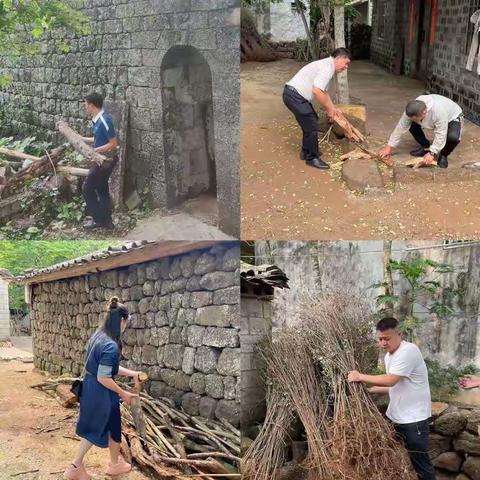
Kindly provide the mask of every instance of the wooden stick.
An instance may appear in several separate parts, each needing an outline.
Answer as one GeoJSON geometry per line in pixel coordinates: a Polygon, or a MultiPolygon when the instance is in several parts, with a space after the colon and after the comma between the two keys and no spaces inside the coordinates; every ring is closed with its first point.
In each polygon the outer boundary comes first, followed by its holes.
{"type": "Polygon", "coordinates": [[[88,174],[89,170],[87,169],[61,165],[57,167],[57,172],[69,175],[80,177],[86,177],[88,174]]]}
{"type": "Polygon", "coordinates": [[[18,159],[38,161],[42,159],[39,157],[31,155],[25,153],[12,150],[2,147],[0,147],[0,153],[8,156],[14,158],[18,159]]]}
{"type": "Polygon", "coordinates": [[[36,473],[40,471],[39,469],[33,469],[35,470],[24,471],[13,474],[10,476],[15,477],[21,475],[32,473],[36,473]]]}
{"type": "Polygon", "coordinates": [[[57,124],[57,128],[61,134],[65,137],[73,148],[85,158],[90,161],[94,162],[100,165],[106,160],[105,156],[100,154],[94,150],[91,146],[87,145],[81,136],[70,127],[67,123],[63,121],[59,121],[57,124]]]}

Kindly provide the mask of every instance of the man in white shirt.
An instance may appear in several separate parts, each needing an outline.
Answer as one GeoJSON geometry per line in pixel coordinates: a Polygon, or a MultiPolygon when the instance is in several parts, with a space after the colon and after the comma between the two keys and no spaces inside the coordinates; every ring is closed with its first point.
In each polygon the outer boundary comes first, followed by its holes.
{"type": "Polygon", "coordinates": [[[302,150],[300,156],[309,165],[321,169],[328,169],[329,165],[321,159],[318,142],[318,116],[311,103],[314,97],[321,104],[330,119],[334,117],[336,110],[331,98],[327,92],[329,84],[335,73],[346,71],[351,60],[351,54],[346,48],[338,48],[327,58],[309,63],[301,69],[297,73],[291,80],[286,83],[283,94],[283,100],[287,108],[293,113],[303,132],[302,150]]]}
{"type": "Polygon", "coordinates": [[[386,374],[378,375],[368,375],[355,371],[348,372],[348,382],[362,382],[371,386],[368,392],[376,394],[389,394],[390,400],[386,415],[390,419],[399,435],[402,437],[419,480],[435,480],[435,472],[428,455],[429,425],[431,414],[431,399],[427,368],[421,353],[417,346],[412,343],[403,341],[398,322],[395,318],[388,317],[379,321],[376,328],[379,345],[386,352],[385,359],[386,374]]]}
{"type": "Polygon", "coordinates": [[[436,160],[439,168],[448,168],[448,157],[460,142],[463,123],[463,115],[461,107],[448,98],[440,95],[430,94],[432,95],[421,95],[407,104],[405,111],[387,143],[379,152],[380,158],[388,158],[395,147],[399,145],[402,137],[408,130],[421,146],[410,152],[412,156],[423,157],[425,164],[430,165],[436,160]],[[423,128],[434,130],[434,138],[432,144],[425,136],[423,128]]]}

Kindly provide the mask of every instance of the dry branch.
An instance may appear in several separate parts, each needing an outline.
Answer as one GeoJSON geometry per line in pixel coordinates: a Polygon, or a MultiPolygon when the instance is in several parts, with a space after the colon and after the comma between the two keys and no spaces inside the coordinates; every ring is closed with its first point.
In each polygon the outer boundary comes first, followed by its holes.
{"type": "Polygon", "coordinates": [[[26,159],[30,160],[37,161],[41,160],[41,157],[39,157],[12,150],[2,147],[0,147],[0,154],[3,154],[13,158],[25,160],[26,159]]]}
{"type": "Polygon", "coordinates": [[[85,158],[90,161],[94,162],[100,165],[106,160],[105,156],[100,154],[94,150],[91,146],[87,145],[81,136],[70,127],[67,123],[63,121],[59,121],[57,124],[57,128],[61,134],[65,137],[73,148],[80,154],[85,158]]]}

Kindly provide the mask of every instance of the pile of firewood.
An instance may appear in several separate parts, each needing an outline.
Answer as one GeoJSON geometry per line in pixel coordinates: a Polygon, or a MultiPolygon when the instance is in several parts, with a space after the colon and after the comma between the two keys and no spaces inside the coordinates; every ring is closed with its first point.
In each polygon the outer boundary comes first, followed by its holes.
{"type": "Polygon", "coordinates": [[[363,158],[376,160],[380,161],[390,167],[393,167],[393,161],[389,158],[380,158],[377,153],[365,146],[365,138],[363,134],[351,124],[341,112],[337,112],[335,116],[334,121],[343,131],[347,138],[356,145],[355,149],[340,157],[343,161],[350,159],[361,159],[363,158]]]}
{"type": "Polygon", "coordinates": [[[16,162],[21,166],[19,170],[12,174],[12,168],[4,168],[3,175],[0,174],[0,198],[6,198],[18,192],[26,185],[27,180],[49,174],[53,175],[60,174],[81,177],[85,177],[89,169],[72,167],[67,165],[59,165],[64,158],[70,147],[82,155],[87,161],[99,164],[103,163],[106,159],[106,157],[98,153],[90,146],[85,143],[80,135],[73,130],[64,122],[60,121],[57,125],[59,132],[66,138],[68,142],[50,151],[45,151],[45,155],[38,157],[5,148],[0,148],[0,154],[13,159],[32,162],[25,166],[16,162]]]}
{"type": "MultiPolygon", "coordinates": [[[[136,462],[141,468],[158,475],[162,478],[188,478],[197,476],[201,478],[240,478],[239,470],[240,456],[240,431],[225,420],[219,421],[192,416],[180,410],[168,399],[158,399],[141,392],[138,401],[128,406],[121,404],[122,426],[122,453],[127,462],[136,462]]],[[[32,386],[57,398],[64,407],[75,405],[69,388],[74,378],[59,378],[52,380],[48,380],[32,386]]]]}

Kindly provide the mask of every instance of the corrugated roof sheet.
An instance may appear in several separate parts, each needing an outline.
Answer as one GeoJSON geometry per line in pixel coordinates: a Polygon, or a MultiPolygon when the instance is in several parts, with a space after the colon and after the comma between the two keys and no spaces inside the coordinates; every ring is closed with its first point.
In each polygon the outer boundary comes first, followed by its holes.
{"type": "Polygon", "coordinates": [[[251,286],[255,288],[261,287],[269,289],[280,288],[280,289],[289,288],[288,282],[289,280],[285,273],[278,267],[274,265],[266,265],[254,266],[241,261],[241,280],[242,286],[251,286]]]}
{"type": "Polygon", "coordinates": [[[138,250],[144,248],[145,246],[158,242],[144,241],[135,241],[133,242],[128,242],[120,246],[109,247],[106,249],[98,251],[70,260],[47,267],[38,269],[29,269],[14,278],[19,281],[56,271],[65,270],[74,266],[87,264],[91,262],[121,255],[128,253],[134,250],[138,250]]]}

